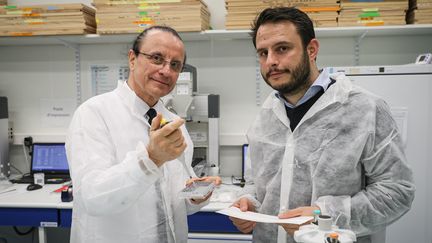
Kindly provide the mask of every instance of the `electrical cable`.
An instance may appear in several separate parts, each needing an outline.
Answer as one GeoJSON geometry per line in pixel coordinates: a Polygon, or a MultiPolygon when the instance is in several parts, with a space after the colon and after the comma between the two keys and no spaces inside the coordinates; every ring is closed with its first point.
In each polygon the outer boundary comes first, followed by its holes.
{"type": "Polygon", "coordinates": [[[27,153],[28,153],[26,149],[26,145],[25,144],[21,145],[23,146],[23,150],[26,164],[28,165],[28,168],[30,168],[30,164],[27,153]]]}
{"type": "Polygon", "coordinates": [[[21,175],[25,174],[24,173],[16,167],[15,166],[11,164],[10,167],[14,169],[21,175]]]}
{"type": "Polygon", "coordinates": [[[23,177],[26,177],[31,175],[31,173],[27,172],[29,173],[25,173],[21,176],[23,177]]]}
{"type": "Polygon", "coordinates": [[[35,227],[31,227],[28,231],[24,232],[19,231],[19,229],[15,226],[13,226],[14,231],[19,235],[22,236],[27,235],[34,231],[35,227]]]}

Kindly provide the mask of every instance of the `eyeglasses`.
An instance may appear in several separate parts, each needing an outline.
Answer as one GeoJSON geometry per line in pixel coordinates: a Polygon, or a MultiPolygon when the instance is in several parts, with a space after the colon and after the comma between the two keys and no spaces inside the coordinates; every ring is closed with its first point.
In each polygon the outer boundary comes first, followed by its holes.
{"type": "Polygon", "coordinates": [[[162,55],[158,54],[149,54],[141,52],[138,52],[138,54],[141,54],[145,56],[151,63],[156,64],[154,65],[164,66],[165,63],[169,63],[169,65],[170,69],[176,72],[178,72],[182,71],[183,66],[182,62],[178,61],[167,61],[162,55]]]}

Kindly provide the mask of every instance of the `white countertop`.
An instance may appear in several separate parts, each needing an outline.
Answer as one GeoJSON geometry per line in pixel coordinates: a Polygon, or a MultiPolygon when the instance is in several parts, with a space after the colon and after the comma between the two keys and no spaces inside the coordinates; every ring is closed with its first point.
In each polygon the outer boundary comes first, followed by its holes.
{"type": "Polygon", "coordinates": [[[26,188],[29,184],[14,184],[9,188],[5,190],[10,192],[0,192],[0,207],[28,208],[58,208],[62,205],[66,204],[68,207],[65,208],[72,208],[72,203],[61,203],[60,193],[52,192],[62,186],[62,184],[54,184],[44,185],[42,189],[31,191],[27,191],[26,188]]]}
{"type": "MultiPolygon", "coordinates": [[[[60,193],[54,192],[57,189],[61,188],[62,184],[45,184],[42,189],[31,191],[27,191],[26,188],[28,184],[13,184],[5,190],[0,190],[0,207],[7,208],[44,208],[67,209],[72,209],[73,205],[73,202],[61,202],[60,193]]],[[[209,204],[202,208],[200,211],[205,212],[213,212],[230,206],[235,200],[237,198],[236,193],[241,187],[230,185],[221,185],[214,191],[209,204]]]]}

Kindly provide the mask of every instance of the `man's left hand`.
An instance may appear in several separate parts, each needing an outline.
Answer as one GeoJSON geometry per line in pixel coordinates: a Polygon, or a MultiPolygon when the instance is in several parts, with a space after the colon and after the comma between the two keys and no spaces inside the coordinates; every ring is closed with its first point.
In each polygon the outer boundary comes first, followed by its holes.
{"type": "MultiPolygon", "coordinates": [[[[192,178],[187,181],[186,184],[187,186],[191,184],[196,181],[200,181],[211,182],[215,184],[216,186],[220,185],[222,181],[220,177],[218,176],[209,176],[205,177],[197,178],[192,178]]],[[[194,204],[199,204],[207,200],[211,197],[212,193],[211,191],[205,198],[201,199],[191,199],[191,202],[194,204]]]]}
{"type": "MultiPolygon", "coordinates": [[[[278,215],[279,219],[284,219],[296,217],[301,216],[313,216],[313,211],[316,210],[320,210],[320,208],[316,206],[311,206],[307,207],[301,207],[284,212],[278,215]]],[[[297,231],[301,225],[293,224],[280,224],[278,225],[282,226],[289,235],[293,236],[295,231],[297,231]]],[[[304,223],[307,224],[311,223],[311,221],[304,223]]]]}

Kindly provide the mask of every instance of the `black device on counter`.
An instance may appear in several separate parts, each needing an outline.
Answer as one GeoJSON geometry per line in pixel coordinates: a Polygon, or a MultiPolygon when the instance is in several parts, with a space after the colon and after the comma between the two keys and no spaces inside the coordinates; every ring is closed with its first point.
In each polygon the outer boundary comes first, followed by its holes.
{"type": "Polygon", "coordinates": [[[33,184],[29,184],[26,189],[28,190],[26,191],[31,191],[40,189],[44,186],[41,185],[32,183],[33,184]]]}
{"type": "Polygon", "coordinates": [[[64,202],[69,202],[73,201],[73,188],[71,184],[70,186],[69,186],[63,190],[61,192],[61,201],[64,202]]]}

